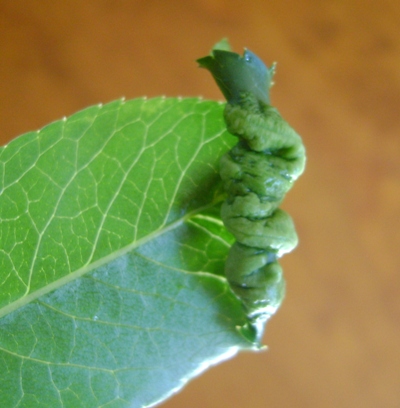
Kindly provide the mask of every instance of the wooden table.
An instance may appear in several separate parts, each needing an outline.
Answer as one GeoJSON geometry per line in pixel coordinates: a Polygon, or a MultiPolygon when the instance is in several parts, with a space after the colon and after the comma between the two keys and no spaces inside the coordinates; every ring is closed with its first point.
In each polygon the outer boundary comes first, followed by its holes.
{"type": "Polygon", "coordinates": [[[272,101],[284,116],[302,135],[308,151],[308,170],[287,197],[284,206],[294,217],[301,240],[299,248],[283,260],[287,283],[287,297],[282,308],[269,324],[265,336],[270,351],[258,354],[244,354],[210,370],[187,386],[180,394],[161,406],[179,408],[285,408],[400,407],[400,33],[400,2],[387,0],[286,1],[192,0],[126,1],[70,0],[61,2],[46,0],[39,2],[4,0],[0,3],[0,134],[2,142],[92,104],[109,101],[124,96],[130,98],[144,95],[195,96],[220,99],[221,95],[207,73],[196,68],[195,59],[206,54],[215,41],[227,35],[238,52],[246,45],[268,62],[279,61],[272,101]]]}

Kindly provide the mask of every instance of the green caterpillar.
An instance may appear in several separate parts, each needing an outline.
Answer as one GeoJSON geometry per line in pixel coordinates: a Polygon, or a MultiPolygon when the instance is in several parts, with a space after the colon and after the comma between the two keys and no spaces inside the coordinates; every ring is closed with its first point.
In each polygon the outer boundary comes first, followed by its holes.
{"type": "Polygon", "coordinates": [[[298,241],[291,217],[285,212],[278,208],[286,193],[303,171],[305,166],[305,149],[299,136],[270,104],[269,92],[275,67],[267,68],[255,54],[246,49],[243,56],[230,51],[227,41],[215,45],[211,55],[198,60],[200,66],[209,70],[227,100],[224,116],[228,131],[239,138],[238,144],[222,157],[220,164],[220,174],[227,197],[222,206],[221,216],[225,226],[234,236],[236,241],[231,248],[226,262],[225,273],[232,290],[241,300],[251,321],[265,321],[279,308],[284,296],[285,284],[278,260],[282,255],[294,249],[298,241]]]}

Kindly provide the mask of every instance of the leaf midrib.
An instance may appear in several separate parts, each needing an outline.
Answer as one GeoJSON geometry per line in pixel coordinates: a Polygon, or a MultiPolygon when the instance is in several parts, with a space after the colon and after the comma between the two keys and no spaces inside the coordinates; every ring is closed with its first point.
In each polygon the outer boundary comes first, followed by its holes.
{"type": "Polygon", "coordinates": [[[33,301],[71,282],[100,267],[154,239],[155,239],[168,232],[175,229],[194,216],[215,206],[221,199],[221,197],[211,203],[193,210],[170,224],[162,227],[120,249],[111,253],[106,256],[91,263],[87,264],[75,271],[68,274],[33,292],[32,292],[5,306],[0,309],[0,318],[1,318],[19,309],[33,301]]]}

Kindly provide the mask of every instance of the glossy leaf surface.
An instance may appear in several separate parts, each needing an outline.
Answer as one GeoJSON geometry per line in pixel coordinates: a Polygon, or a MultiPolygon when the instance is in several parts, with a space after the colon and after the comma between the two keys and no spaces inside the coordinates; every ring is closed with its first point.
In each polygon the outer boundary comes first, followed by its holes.
{"type": "Polygon", "coordinates": [[[0,317],[0,407],[138,407],[151,405],[164,398],[209,365],[232,355],[240,349],[254,348],[255,334],[244,337],[236,328],[246,326],[246,318],[239,301],[233,296],[222,274],[223,266],[232,238],[224,229],[219,217],[219,204],[222,198],[218,172],[218,160],[236,141],[223,130],[222,107],[219,103],[194,99],[157,98],[115,102],[88,108],[66,119],[55,122],[39,131],[22,135],[0,150],[0,317]]]}

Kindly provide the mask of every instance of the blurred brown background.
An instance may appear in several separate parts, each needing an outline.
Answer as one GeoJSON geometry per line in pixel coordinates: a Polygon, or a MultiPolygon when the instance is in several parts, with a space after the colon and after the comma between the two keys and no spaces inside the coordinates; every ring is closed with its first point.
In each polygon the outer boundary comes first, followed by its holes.
{"type": "Polygon", "coordinates": [[[387,0],[300,0],[296,1],[276,0],[144,0],[130,1],[104,0],[28,1],[0,0],[0,136],[3,143],[20,134],[98,102],[105,102],[124,96],[131,98],[144,95],[193,96],[222,99],[208,72],[196,68],[195,59],[205,55],[216,41],[227,35],[237,52],[247,46],[267,62],[279,61],[272,100],[284,116],[302,135],[308,151],[308,170],[287,197],[284,206],[294,217],[301,240],[299,248],[283,260],[287,283],[287,297],[282,308],[269,324],[265,336],[270,351],[254,354],[245,354],[211,369],[188,385],[182,392],[163,404],[164,408],[199,408],[364,407],[400,407],[400,19],[400,2],[387,0]]]}

